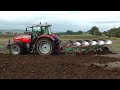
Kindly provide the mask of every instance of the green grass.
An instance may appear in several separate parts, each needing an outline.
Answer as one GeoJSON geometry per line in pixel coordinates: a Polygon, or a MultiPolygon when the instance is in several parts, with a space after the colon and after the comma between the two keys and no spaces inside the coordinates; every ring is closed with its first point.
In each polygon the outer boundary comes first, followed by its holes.
{"type": "MultiPolygon", "coordinates": [[[[62,41],[71,40],[86,40],[89,39],[87,40],[100,39],[109,39],[109,37],[105,36],[95,36],[87,34],[83,35],[85,34],[81,35],[61,35],[60,38],[62,41]]],[[[120,38],[112,37],[110,37],[110,41],[111,39],[113,43],[112,46],[115,50],[120,51],[120,38]]],[[[5,37],[6,36],[2,37],[4,36],[0,37],[0,48],[3,48],[8,41],[10,39],[13,43],[13,36],[7,37],[9,36],[5,37]]]]}
{"type": "Polygon", "coordinates": [[[104,36],[99,36],[87,35],[62,35],[59,37],[63,40],[78,40],[76,39],[81,40],[83,40],[88,39],[86,40],[97,39],[104,39],[109,38],[104,36]]]}
{"type": "Polygon", "coordinates": [[[118,43],[113,43],[112,46],[118,48],[116,49],[120,49],[120,44],[118,43]]]}
{"type": "Polygon", "coordinates": [[[5,47],[6,43],[8,43],[9,38],[13,43],[13,37],[0,37],[0,49],[6,48],[5,47]]]}
{"type": "Polygon", "coordinates": [[[13,41],[13,38],[0,38],[0,44],[2,44],[7,43],[9,39],[12,41],[13,41]]]}

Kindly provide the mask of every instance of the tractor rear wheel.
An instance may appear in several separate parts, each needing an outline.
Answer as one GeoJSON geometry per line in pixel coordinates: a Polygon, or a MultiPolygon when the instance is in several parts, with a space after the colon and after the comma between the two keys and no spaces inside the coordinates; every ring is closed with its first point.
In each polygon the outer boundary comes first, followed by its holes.
{"type": "Polygon", "coordinates": [[[53,41],[52,41],[48,39],[44,38],[42,39],[41,39],[38,41],[36,46],[38,54],[43,55],[49,55],[54,54],[55,49],[55,45],[53,41]]]}
{"type": "Polygon", "coordinates": [[[18,44],[12,44],[10,48],[10,53],[13,55],[17,55],[22,54],[22,47],[18,44]]]}

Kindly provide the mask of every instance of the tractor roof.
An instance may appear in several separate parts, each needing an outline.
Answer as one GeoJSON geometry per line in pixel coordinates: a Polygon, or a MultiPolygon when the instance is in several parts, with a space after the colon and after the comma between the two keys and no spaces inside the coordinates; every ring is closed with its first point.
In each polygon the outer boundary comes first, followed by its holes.
{"type": "Polygon", "coordinates": [[[35,25],[31,26],[34,27],[41,26],[39,27],[46,26],[53,26],[49,24],[40,24],[39,25],[35,25]]]}
{"type": "Polygon", "coordinates": [[[47,24],[40,24],[38,25],[26,26],[30,28],[35,27],[39,27],[37,26],[42,27],[48,27],[53,25],[47,24]]]}

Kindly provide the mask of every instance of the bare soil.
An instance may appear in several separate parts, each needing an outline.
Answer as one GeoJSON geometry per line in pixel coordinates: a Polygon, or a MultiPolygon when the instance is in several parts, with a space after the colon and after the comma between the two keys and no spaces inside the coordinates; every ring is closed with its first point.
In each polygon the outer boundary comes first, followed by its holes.
{"type": "Polygon", "coordinates": [[[35,54],[23,55],[15,56],[8,54],[0,54],[0,79],[120,79],[120,68],[114,68],[108,69],[104,68],[107,66],[103,66],[95,65],[95,63],[104,64],[106,64],[110,62],[119,62],[120,60],[120,58],[106,57],[102,56],[84,55],[80,55],[76,56],[72,55],[60,55],[42,56],[35,54]]]}
{"type": "Polygon", "coordinates": [[[109,57],[120,58],[120,53],[116,53],[114,54],[113,54],[101,55],[102,56],[109,57]]]}

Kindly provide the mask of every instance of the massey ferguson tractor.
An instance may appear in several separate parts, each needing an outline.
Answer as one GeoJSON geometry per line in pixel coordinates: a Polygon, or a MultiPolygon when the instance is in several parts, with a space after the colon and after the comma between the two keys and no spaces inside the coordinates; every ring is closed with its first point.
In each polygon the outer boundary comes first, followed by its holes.
{"type": "Polygon", "coordinates": [[[24,54],[28,53],[32,51],[36,51],[39,53],[37,54],[44,55],[49,55],[53,54],[59,50],[60,46],[60,41],[59,37],[55,34],[54,35],[51,31],[51,27],[52,25],[47,24],[47,23],[43,25],[43,24],[40,23],[39,25],[35,25],[30,27],[26,27],[26,32],[24,32],[24,35],[16,36],[15,36],[13,41],[15,42],[11,44],[9,40],[9,45],[8,43],[7,47],[10,51],[11,54],[15,55],[24,54]],[[32,32],[28,32],[28,28],[31,28],[32,30],[32,32]]]}
{"type": "Polygon", "coordinates": [[[11,44],[10,39],[8,44],[7,47],[10,51],[10,53],[14,55],[25,54],[30,53],[32,51],[37,51],[38,54],[43,55],[49,55],[54,54],[58,52],[62,51],[66,53],[66,55],[70,52],[78,53],[87,54],[93,55],[94,54],[110,52],[109,47],[112,43],[112,41],[110,40],[81,40],[71,41],[67,41],[67,42],[62,44],[61,41],[57,35],[51,32],[51,26],[53,25],[50,25],[46,23],[47,24],[42,24],[40,23],[39,25],[29,26],[31,27],[26,27],[26,32],[23,34],[25,35],[15,36],[13,40],[15,42],[11,44]],[[28,28],[30,28],[33,30],[30,32],[28,32],[28,28]]]}

